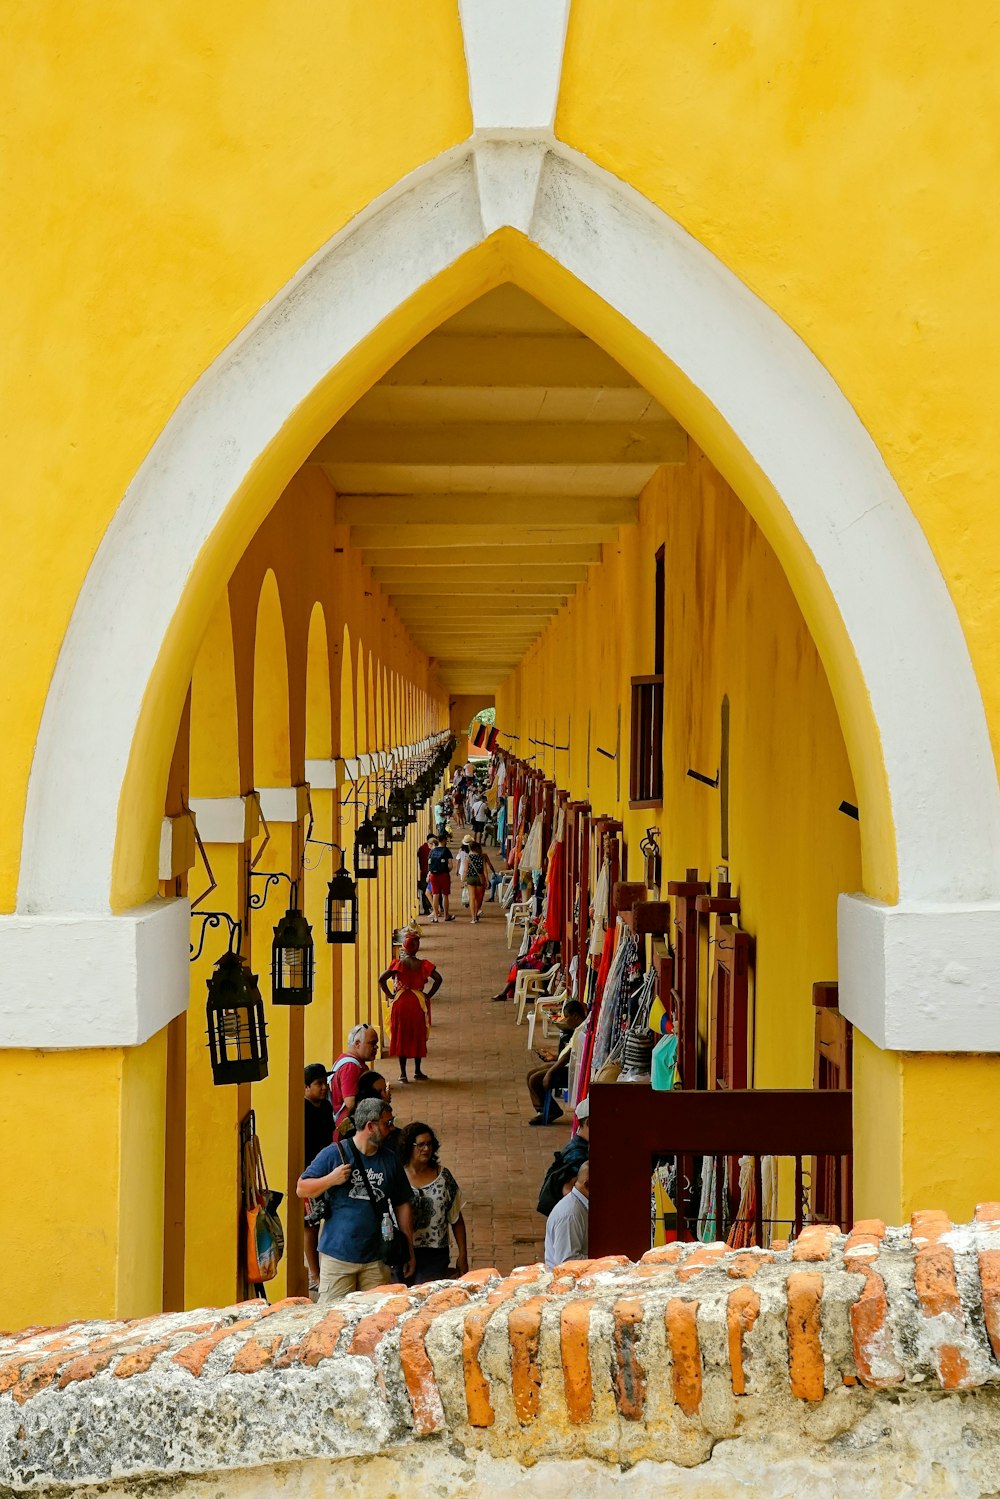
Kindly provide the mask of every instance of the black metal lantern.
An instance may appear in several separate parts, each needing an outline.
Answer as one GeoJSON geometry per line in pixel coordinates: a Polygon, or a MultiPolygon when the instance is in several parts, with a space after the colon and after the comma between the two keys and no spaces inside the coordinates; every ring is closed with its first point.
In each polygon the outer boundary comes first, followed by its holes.
{"type": "Polygon", "coordinates": [[[417,823],[418,810],[417,793],[415,785],[411,783],[403,788],[406,805],[406,823],[411,825],[417,823]]]}
{"type": "Polygon", "coordinates": [[[404,842],[406,835],[406,826],[408,819],[408,805],[405,795],[400,787],[394,787],[389,796],[387,809],[392,825],[391,836],[393,842],[404,842]]]}
{"type": "Polygon", "coordinates": [[[208,1038],[214,1084],[218,1086],[260,1081],[268,1076],[268,1056],[264,1007],[257,980],[244,959],[236,952],[227,951],[218,961],[207,983],[208,997],[206,1009],[208,1038]]]}
{"type": "Polygon", "coordinates": [[[372,816],[371,823],[377,833],[377,852],[380,857],[392,856],[392,844],[393,820],[389,812],[383,807],[378,807],[372,816]]]}
{"type": "Polygon", "coordinates": [[[358,903],[357,888],[346,867],[342,861],[340,869],[336,871],[328,885],[325,919],[327,942],[339,944],[352,944],[356,942],[358,927],[358,903]]]}
{"type": "Polygon", "coordinates": [[[354,846],[355,879],[376,879],[378,874],[378,834],[367,814],[356,830],[354,846]]]}
{"type": "Polygon", "coordinates": [[[293,886],[291,905],[274,929],[272,948],[272,1002],[277,1005],[307,1005],[313,1000],[314,949],[311,926],[297,906],[295,886],[293,886]]]}

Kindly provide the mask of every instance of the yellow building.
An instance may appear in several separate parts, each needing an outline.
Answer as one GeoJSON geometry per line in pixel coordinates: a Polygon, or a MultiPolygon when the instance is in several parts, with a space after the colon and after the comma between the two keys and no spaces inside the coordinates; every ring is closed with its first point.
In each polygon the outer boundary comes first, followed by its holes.
{"type": "Polygon", "coordinates": [[[355,1018],[378,1017],[373,980],[393,926],[413,913],[413,844],[362,897],[359,944],[318,950],[314,1004],[270,1013],[271,1066],[266,1082],[214,1089],[205,1044],[205,985],[225,932],[190,965],[191,899],[245,923],[243,952],[264,971],[283,887],[252,912],[253,873],[300,871],[307,915],[319,935],[331,853],[305,836],[349,846],[375,779],[475,709],[494,701],[505,746],[622,824],[626,845],[658,825],[665,878],[727,869],[756,945],[753,1083],[808,1087],[812,1079],[812,982],[839,979],[841,1013],[854,1024],[855,1207],[891,1220],[929,1203],[967,1219],[977,1198],[997,1196],[996,1053],[1000,1046],[1000,846],[996,464],[998,316],[991,300],[997,56],[983,8],[815,6],[723,0],[711,8],[590,0],[394,0],[382,6],[177,0],[162,7],[20,8],[6,17],[2,92],[6,151],[4,600],[8,622],[0,852],[0,1125],[5,1179],[31,1249],[0,1292],[2,1326],[232,1300],[237,1290],[238,1126],[253,1107],[280,1187],[297,1174],[301,1061],[332,1054],[355,1018]],[[663,677],[662,792],[630,808],[630,681],[663,677]]]}

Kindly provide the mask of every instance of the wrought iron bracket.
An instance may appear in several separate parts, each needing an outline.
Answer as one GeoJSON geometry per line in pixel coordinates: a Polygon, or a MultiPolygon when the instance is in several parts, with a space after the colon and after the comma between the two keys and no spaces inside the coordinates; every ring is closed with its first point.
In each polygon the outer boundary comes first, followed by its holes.
{"type": "Polygon", "coordinates": [[[206,932],[209,928],[218,929],[224,921],[229,929],[228,952],[239,952],[242,942],[243,924],[225,911],[198,911],[196,919],[202,923],[197,948],[194,943],[189,943],[189,961],[193,963],[199,959],[204,949],[206,932]]]}
{"type": "Polygon", "coordinates": [[[263,908],[266,903],[271,888],[283,880],[288,881],[291,893],[290,902],[291,906],[296,906],[297,883],[288,873],[280,871],[270,872],[250,870],[248,877],[250,884],[248,903],[250,909],[259,910],[263,908]],[[263,891],[254,894],[252,886],[253,880],[262,880],[265,882],[263,891]]]}

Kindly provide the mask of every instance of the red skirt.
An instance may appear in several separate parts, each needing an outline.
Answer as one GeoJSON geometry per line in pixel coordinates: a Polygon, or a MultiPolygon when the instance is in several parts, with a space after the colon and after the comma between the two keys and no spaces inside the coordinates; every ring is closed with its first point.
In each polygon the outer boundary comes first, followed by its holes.
{"type": "Polygon", "coordinates": [[[413,1057],[422,1058],[427,1055],[427,1023],[419,995],[413,990],[401,990],[395,998],[390,1009],[390,1042],[389,1055],[393,1057],[413,1057]]]}

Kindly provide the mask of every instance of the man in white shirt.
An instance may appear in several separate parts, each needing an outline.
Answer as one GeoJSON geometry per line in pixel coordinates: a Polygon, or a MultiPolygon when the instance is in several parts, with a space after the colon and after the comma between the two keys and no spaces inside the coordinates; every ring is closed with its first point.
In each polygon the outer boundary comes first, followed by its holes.
{"type": "Polygon", "coordinates": [[[544,1262],[547,1269],[554,1269],[568,1261],[588,1258],[589,1208],[589,1161],[581,1164],[578,1176],[572,1187],[553,1208],[547,1219],[544,1247],[544,1262]]]}

